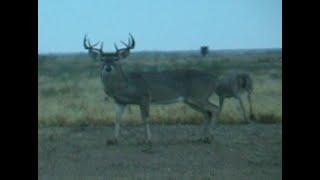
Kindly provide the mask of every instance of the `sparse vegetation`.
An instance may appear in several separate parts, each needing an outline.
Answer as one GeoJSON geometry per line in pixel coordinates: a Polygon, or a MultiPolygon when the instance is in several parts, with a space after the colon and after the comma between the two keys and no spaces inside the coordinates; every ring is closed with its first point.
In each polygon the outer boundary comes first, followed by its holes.
{"type": "MultiPolygon", "coordinates": [[[[85,54],[75,54],[71,55],[39,55],[38,60],[38,118],[40,126],[85,126],[89,125],[96,126],[112,124],[115,116],[115,108],[111,99],[105,102],[105,96],[99,75],[99,62],[93,60],[85,54]]],[[[166,69],[187,68],[199,69],[218,74],[222,74],[228,71],[236,70],[243,70],[251,73],[254,81],[253,106],[253,110],[258,122],[282,122],[282,75],[281,50],[243,50],[241,51],[222,51],[212,52],[203,59],[198,52],[142,52],[132,53],[128,59],[122,62],[125,71],[161,71],[166,69]]],[[[201,123],[203,118],[201,114],[183,104],[178,103],[169,105],[153,105],[151,109],[151,123],[201,123]]],[[[219,122],[224,123],[241,123],[242,118],[240,113],[236,108],[232,100],[226,100],[224,108],[220,117],[219,122]]],[[[130,106],[125,112],[122,123],[126,123],[135,125],[141,123],[138,107],[134,106],[130,106]]],[[[211,102],[218,104],[218,97],[214,94],[211,98],[211,102]]],[[[248,110],[248,103],[245,108],[248,110]]]]}

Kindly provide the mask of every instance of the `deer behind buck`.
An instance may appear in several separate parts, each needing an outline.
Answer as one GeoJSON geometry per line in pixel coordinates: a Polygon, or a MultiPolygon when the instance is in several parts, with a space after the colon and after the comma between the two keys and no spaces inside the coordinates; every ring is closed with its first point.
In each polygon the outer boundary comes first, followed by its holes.
{"type": "Polygon", "coordinates": [[[251,95],[253,91],[253,81],[251,76],[248,72],[233,71],[223,76],[217,80],[216,87],[216,93],[219,97],[219,114],[221,113],[224,101],[227,98],[233,98],[237,99],[238,103],[243,114],[244,120],[246,122],[251,122],[251,120],[255,118],[253,114],[252,105],[251,95]],[[244,92],[246,92],[249,105],[249,111],[250,115],[248,119],[241,96],[244,92]]]}
{"type": "Polygon", "coordinates": [[[114,139],[107,141],[110,143],[117,143],[120,129],[120,121],[126,105],[139,105],[142,119],[144,123],[147,143],[151,143],[151,134],[149,124],[149,118],[150,104],[166,104],[178,102],[183,102],[187,104],[192,108],[202,113],[205,117],[204,126],[204,137],[201,139],[206,143],[210,143],[212,139],[210,127],[215,123],[219,110],[218,106],[211,103],[208,100],[215,88],[216,77],[211,74],[196,70],[187,69],[183,69],[158,72],[124,72],[119,61],[129,56],[130,52],[135,46],[135,41],[131,34],[128,43],[121,42],[127,47],[119,49],[115,44],[116,51],[111,53],[104,53],[102,43],[100,49],[98,49],[91,45],[86,36],[84,38],[84,48],[88,50],[89,55],[100,60],[102,64],[101,73],[101,78],[104,88],[104,92],[109,96],[113,98],[117,106],[115,122],[114,139]]]}

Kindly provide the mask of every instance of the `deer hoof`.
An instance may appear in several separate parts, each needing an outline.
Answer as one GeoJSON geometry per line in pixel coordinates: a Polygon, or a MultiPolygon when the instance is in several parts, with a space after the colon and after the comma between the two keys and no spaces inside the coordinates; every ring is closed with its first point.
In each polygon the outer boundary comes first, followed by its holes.
{"type": "Polygon", "coordinates": [[[252,114],[250,116],[251,121],[252,120],[256,120],[255,116],[252,114]]]}
{"type": "Polygon", "coordinates": [[[199,141],[206,144],[210,144],[212,142],[213,138],[214,137],[202,137],[204,138],[200,138],[199,141]]]}
{"type": "Polygon", "coordinates": [[[106,141],[106,144],[109,145],[113,145],[118,144],[118,140],[116,139],[110,139],[106,141]]]}
{"type": "Polygon", "coordinates": [[[152,144],[151,140],[148,140],[145,139],[138,141],[138,145],[139,144],[151,145],[152,144]]]}
{"type": "Polygon", "coordinates": [[[247,119],[246,119],[242,122],[245,124],[250,124],[251,121],[247,119]]]}

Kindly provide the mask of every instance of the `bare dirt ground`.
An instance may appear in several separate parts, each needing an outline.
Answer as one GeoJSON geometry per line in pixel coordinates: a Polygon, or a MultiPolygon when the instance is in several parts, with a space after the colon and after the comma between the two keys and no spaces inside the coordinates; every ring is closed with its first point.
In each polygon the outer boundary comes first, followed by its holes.
{"type": "Polygon", "coordinates": [[[253,124],[227,125],[217,125],[214,131],[215,139],[211,144],[205,144],[195,141],[202,136],[202,125],[152,125],[151,129],[153,137],[153,143],[151,147],[140,143],[144,136],[144,130],[142,126],[123,126],[119,145],[107,145],[106,140],[112,137],[114,127],[78,127],[70,128],[62,127],[38,128],[38,176],[40,180],[63,179],[153,179],[201,179],[234,180],[277,180],[282,178],[282,124],[253,124]]]}

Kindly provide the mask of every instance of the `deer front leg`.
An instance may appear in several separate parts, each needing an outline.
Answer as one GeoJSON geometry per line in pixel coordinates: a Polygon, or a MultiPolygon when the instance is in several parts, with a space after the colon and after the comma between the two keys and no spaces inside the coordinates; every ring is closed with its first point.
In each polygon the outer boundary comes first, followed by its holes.
{"type": "Polygon", "coordinates": [[[149,145],[151,142],[151,134],[149,124],[149,113],[150,103],[146,101],[145,101],[141,103],[140,106],[141,117],[143,122],[145,126],[146,141],[149,145]]]}
{"type": "Polygon", "coordinates": [[[237,96],[236,99],[237,99],[240,106],[241,110],[242,111],[245,122],[249,122],[247,118],[246,113],[242,99],[241,100],[240,96],[237,96]]]}
{"type": "Polygon", "coordinates": [[[114,123],[114,138],[113,140],[109,140],[108,139],[107,144],[116,144],[118,141],[120,130],[120,123],[123,113],[125,109],[125,105],[121,104],[118,104],[117,102],[116,107],[116,117],[114,123]]]}
{"type": "Polygon", "coordinates": [[[204,114],[206,119],[205,123],[205,127],[204,142],[206,143],[210,143],[213,139],[213,135],[212,128],[216,128],[216,125],[217,117],[219,117],[220,110],[219,109],[216,105],[209,102],[207,102],[204,107],[205,107],[206,110],[204,114]]]}

